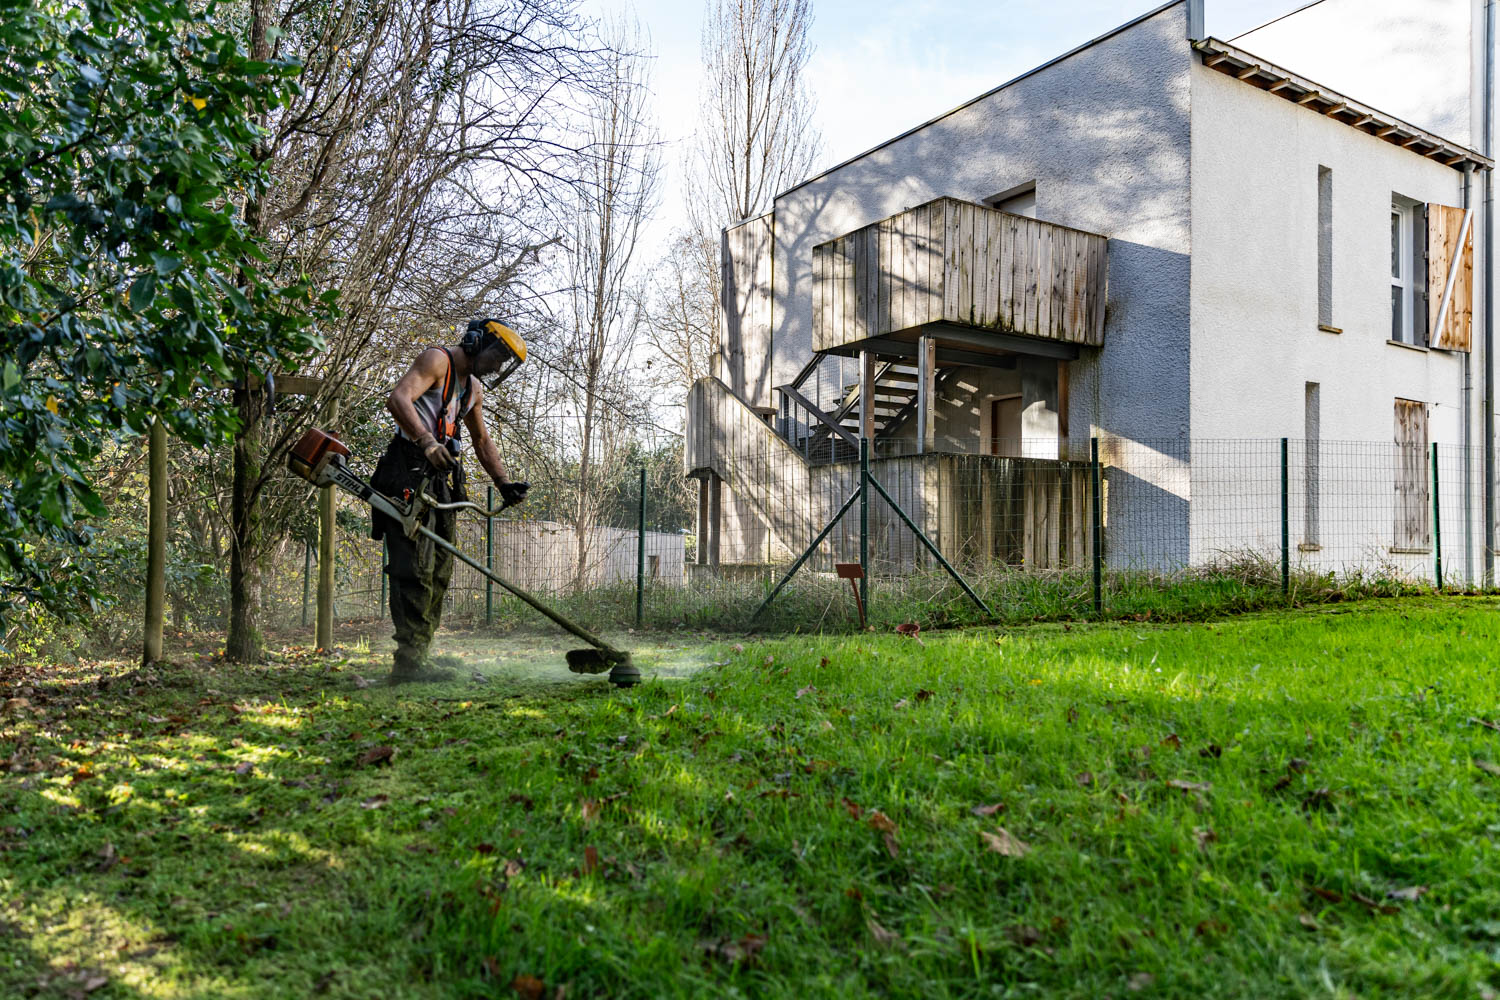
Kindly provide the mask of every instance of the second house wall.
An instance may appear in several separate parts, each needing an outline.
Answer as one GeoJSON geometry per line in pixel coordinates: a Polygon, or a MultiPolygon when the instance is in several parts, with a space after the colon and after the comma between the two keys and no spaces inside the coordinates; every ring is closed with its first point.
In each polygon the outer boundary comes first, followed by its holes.
{"type": "MultiPolygon", "coordinates": [[[[1426,404],[1429,439],[1451,446],[1464,443],[1464,355],[1392,345],[1391,210],[1393,197],[1456,206],[1463,204],[1463,174],[1198,64],[1193,71],[1191,325],[1194,560],[1234,545],[1280,553],[1280,437],[1292,439],[1290,463],[1293,561],[1329,568],[1355,561],[1386,561],[1410,575],[1423,575],[1432,560],[1422,552],[1393,552],[1395,407],[1397,398],[1426,404]],[[1342,333],[1320,329],[1320,168],[1331,171],[1331,315],[1321,316],[1342,333]],[[1316,481],[1316,515],[1306,512],[1302,480],[1316,481]],[[1303,450],[1312,411],[1318,444],[1310,460],[1303,450]],[[1316,530],[1299,524],[1310,517],[1321,522],[1316,530]]],[[[1453,564],[1468,569],[1462,550],[1461,503],[1445,512],[1445,549],[1453,564]]],[[[1470,429],[1478,418],[1478,353],[1472,359],[1476,389],[1470,402],[1470,429]]],[[[1460,464],[1444,471],[1459,486],[1460,464]]]]}

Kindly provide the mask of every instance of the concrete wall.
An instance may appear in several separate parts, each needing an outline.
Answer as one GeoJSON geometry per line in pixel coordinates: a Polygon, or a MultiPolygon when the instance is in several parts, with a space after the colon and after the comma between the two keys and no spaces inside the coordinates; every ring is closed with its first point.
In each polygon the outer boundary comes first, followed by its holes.
{"type": "MultiPolygon", "coordinates": [[[[1077,439],[1086,440],[1093,425],[1118,435],[1181,436],[1189,432],[1187,364],[1189,219],[1188,212],[1190,49],[1186,43],[1186,4],[1177,3],[783,194],[776,200],[774,384],[789,380],[811,355],[811,258],[813,246],[944,194],[977,202],[1035,180],[1038,218],[1110,236],[1110,289],[1105,347],[1074,364],[1068,425],[1077,439]]],[[[825,393],[855,378],[852,364],[845,373],[831,375],[825,393]]]]}
{"type": "MultiPolygon", "coordinates": [[[[1462,173],[1397,147],[1198,64],[1193,69],[1191,426],[1196,440],[1303,438],[1306,432],[1306,383],[1318,383],[1323,465],[1346,464],[1345,477],[1364,476],[1373,484],[1358,510],[1323,509],[1328,528],[1362,517],[1378,535],[1385,532],[1386,515],[1374,506],[1390,500],[1389,445],[1359,450],[1331,442],[1391,442],[1396,397],[1428,402],[1430,439],[1451,445],[1464,443],[1464,356],[1388,344],[1391,329],[1390,210],[1393,193],[1422,202],[1462,205],[1462,173]],[[1320,166],[1333,170],[1333,325],[1343,333],[1323,332],[1318,323],[1318,183],[1320,166]]],[[[1279,518],[1256,520],[1279,506],[1279,453],[1221,454],[1193,444],[1194,559],[1217,541],[1236,537],[1231,521],[1279,534],[1279,518]]],[[[1445,539],[1450,565],[1461,566],[1462,534],[1445,539]]],[[[1336,558],[1328,546],[1305,555],[1309,562],[1336,558]]],[[[1478,415],[1476,390],[1469,426],[1478,415]]]]}

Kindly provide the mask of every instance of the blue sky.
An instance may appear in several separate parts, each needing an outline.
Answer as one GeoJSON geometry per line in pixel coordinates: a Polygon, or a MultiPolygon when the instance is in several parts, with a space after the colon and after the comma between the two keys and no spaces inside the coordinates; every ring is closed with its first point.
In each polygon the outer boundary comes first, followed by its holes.
{"type": "MultiPolygon", "coordinates": [[[[823,166],[840,162],[1133,18],[1157,5],[1155,0],[1122,3],[1117,0],[925,0],[896,4],[832,0],[812,0],[814,19],[809,79],[818,103],[817,121],[824,138],[823,166]]],[[[650,36],[656,55],[653,71],[657,121],[667,146],[662,210],[652,230],[654,243],[681,218],[676,206],[678,149],[695,126],[700,68],[699,51],[703,0],[586,0],[585,11],[599,16],[632,10],[650,36]]],[[[1230,38],[1306,4],[1306,0],[1207,0],[1208,29],[1217,37],[1230,38]]]]}

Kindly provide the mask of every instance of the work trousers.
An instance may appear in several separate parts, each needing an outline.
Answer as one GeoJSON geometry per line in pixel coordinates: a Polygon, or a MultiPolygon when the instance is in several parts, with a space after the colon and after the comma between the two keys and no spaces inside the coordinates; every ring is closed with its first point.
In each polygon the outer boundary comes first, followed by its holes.
{"type": "MultiPolygon", "coordinates": [[[[393,672],[399,675],[415,673],[423,668],[432,638],[440,623],[443,603],[453,570],[454,557],[423,535],[408,539],[399,522],[377,512],[372,518],[372,537],[385,538],[389,554],[386,572],[390,580],[390,608],[396,644],[393,672]]],[[[436,500],[443,503],[466,499],[460,468],[444,475],[433,471],[418,446],[396,435],[381,458],[370,483],[375,490],[401,502],[425,489],[436,500]]],[[[427,510],[421,523],[451,543],[456,537],[456,512],[427,510]]]]}

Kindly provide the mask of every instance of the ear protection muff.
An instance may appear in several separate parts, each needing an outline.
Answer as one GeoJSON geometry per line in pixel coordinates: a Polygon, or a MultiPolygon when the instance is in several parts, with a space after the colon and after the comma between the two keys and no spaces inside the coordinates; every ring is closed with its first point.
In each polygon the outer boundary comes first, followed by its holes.
{"type": "Polygon", "coordinates": [[[516,370],[526,358],[527,350],[525,342],[516,332],[497,320],[490,318],[477,318],[470,321],[460,342],[460,347],[468,358],[476,357],[492,344],[497,342],[504,345],[510,356],[505,365],[488,379],[487,384],[492,390],[516,370]]]}

